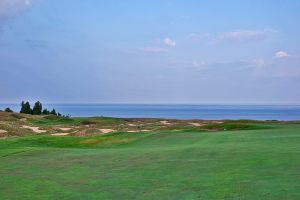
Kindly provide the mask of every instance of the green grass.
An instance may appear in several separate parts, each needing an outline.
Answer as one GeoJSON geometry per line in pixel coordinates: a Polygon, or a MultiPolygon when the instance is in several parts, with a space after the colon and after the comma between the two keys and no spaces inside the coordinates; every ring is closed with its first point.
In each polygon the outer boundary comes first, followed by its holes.
{"type": "MultiPolygon", "coordinates": [[[[212,132],[187,131],[152,133],[116,133],[103,136],[85,137],[64,137],[36,136],[13,138],[0,140],[0,199],[26,200],[45,199],[157,199],[203,199],[207,200],[230,199],[234,200],[247,199],[266,199],[275,200],[300,199],[300,125],[294,124],[271,124],[265,124],[268,128],[253,130],[243,130],[212,132]]],[[[242,129],[248,129],[248,127],[238,127],[242,129]]],[[[250,129],[255,129],[252,125],[250,129]]]]}

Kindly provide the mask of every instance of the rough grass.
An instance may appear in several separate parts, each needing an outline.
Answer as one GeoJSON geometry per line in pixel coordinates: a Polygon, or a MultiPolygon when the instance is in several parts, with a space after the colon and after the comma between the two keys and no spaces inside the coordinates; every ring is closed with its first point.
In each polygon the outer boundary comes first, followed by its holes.
{"type": "MultiPolygon", "coordinates": [[[[84,137],[68,136],[63,137],[59,136],[54,137],[54,136],[43,135],[39,136],[31,136],[16,138],[12,138],[0,140],[0,145],[1,149],[15,149],[30,147],[34,147],[45,148],[43,147],[52,148],[89,148],[110,147],[117,146],[123,144],[127,144],[138,139],[152,135],[149,133],[112,133],[114,134],[109,134],[101,136],[88,136],[84,137]]],[[[1,152],[0,155],[1,157],[1,152]]]]}
{"type": "Polygon", "coordinates": [[[81,118],[65,118],[54,116],[45,116],[43,117],[35,118],[28,120],[34,125],[41,125],[45,126],[60,125],[91,125],[95,124],[102,125],[115,125],[120,123],[125,122],[125,120],[116,118],[101,117],[81,118]]]}
{"type": "Polygon", "coordinates": [[[203,199],[207,200],[226,199],[241,200],[265,199],[280,200],[284,199],[295,200],[300,199],[300,125],[294,124],[268,124],[263,124],[272,127],[277,127],[272,129],[244,130],[213,132],[184,131],[153,133],[118,133],[100,136],[88,137],[62,137],[36,136],[12,138],[0,141],[0,199],[26,200],[45,199],[164,199],[203,199]]]}
{"type": "Polygon", "coordinates": [[[182,131],[187,132],[197,132],[239,130],[247,130],[260,129],[273,128],[277,125],[283,125],[283,122],[269,122],[245,120],[233,121],[224,120],[218,121],[193,120],[151,119],[127,119],[103,117],[79,118],[67,118],[50,115],[29,115],[17,113],[10,113],[0,112],[0,131],[1,129],[0,138],[7,137],[22,136],[37,135],[41,135],[41,133],[35,132],[31,128],[24,129],[24,127],[36,127],[46,132],[42,133],[45,135],[59,134],[63,132],[69,135],[76,136],[96,136],[104,133],[100,130],[108,129],[114,132],[158,132],[165,131],[178,132],[182,131]]]}

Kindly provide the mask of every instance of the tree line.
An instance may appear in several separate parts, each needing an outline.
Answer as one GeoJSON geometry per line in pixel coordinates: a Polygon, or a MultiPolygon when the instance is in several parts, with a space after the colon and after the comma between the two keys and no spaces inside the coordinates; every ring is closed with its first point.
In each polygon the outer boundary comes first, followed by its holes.
{"type": "Polygon", "coordinates": [[[21,108],[20,113],[36,115],[41,115],[41,114],[45,115],[49,115],[50,114],[55,115],[61,117],[62,115],[54,109],[53,109],[50,111],[46,109],[43,109],[42,103],[39,101],[35,102],[35,103],[32,109],[31,108],[30,104],[27,100],[27,102],[22,101],[21,104],[21,108]]]}
{"type": "MultiPolygon", "coordinates": [[[[61,114],[61,113],[57,112],[55,111],[57,110],[53,109],[50,111],[47,109],[43,109],[42,103],[39,101],[35,102],[35,103],[32,109],[31,106],[29,102],[28,101],[26,102],[22,101],[21,104],[21,108],[20,113],[26,114],[37,115],[54,115],[60,117],[69,117],[69,115],[66,116],[61,114]]],[[[9,108],[7,108],[3,111],[8,112],[12,112],[14,111],[9,108]]]]}

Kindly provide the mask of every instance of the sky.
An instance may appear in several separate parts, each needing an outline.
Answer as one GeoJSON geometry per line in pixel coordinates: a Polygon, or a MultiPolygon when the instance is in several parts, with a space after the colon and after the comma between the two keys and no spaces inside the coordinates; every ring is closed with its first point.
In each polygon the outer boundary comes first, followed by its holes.
{"type": "Polygon", "coordinates": [[[249,1],[231,0],[125,0],[0,0],[0,103],[18,103],[23,100],[39,100],[46,103],[136,103],[213,104],[282,104],[300,105],[300,0],[253,0],[249,1]]]}

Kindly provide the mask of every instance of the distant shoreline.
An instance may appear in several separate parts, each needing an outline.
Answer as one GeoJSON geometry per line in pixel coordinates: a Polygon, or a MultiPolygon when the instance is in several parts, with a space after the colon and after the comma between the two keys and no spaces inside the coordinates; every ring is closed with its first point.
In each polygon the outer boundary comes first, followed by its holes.
{"type": "MultiPolygon", "coordinates": [[[[214,120],[225,120],[223,119],[236,120],[244,119],[253,120],[274,120],[287,121],[300,120],[300,106],[284,105],[269,105],[265,106],[261,105],[157,105],[149,104],[145,105],[141,104],[43,104],[43,108],[47,108],[51,109],[54,108],[59,112],[65,115],[69,115],[72,117],[90,117],[103,116],[119,118],[151,118],[193,120],[191,119],[214,120]]],[[[20,104],[0,104],[0,109],[3,110],[7,107],[10,107],[13,111],[18,112],[20,111],[20,104]]]]}

